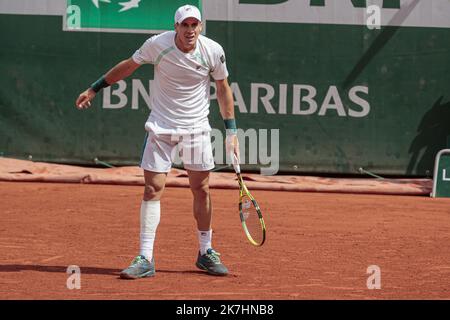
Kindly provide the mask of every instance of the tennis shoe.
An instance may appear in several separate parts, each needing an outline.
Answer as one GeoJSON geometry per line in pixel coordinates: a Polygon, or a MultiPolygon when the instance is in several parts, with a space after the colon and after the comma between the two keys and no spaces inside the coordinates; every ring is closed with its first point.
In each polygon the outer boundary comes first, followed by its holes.
{"type": "Polygon", "coordinates": [[[138,255],[132,262],[129,267],[123,270],[120,274],[120,278],[125,279],[136,279],[140,278],[153,276],[155,273],[155,263],[153,257],[151,262],[144,257],[146,256],[138,255]]]}
{"type": "Polygon", "coordinates": [[[205,254],[201,255],[199,251],[197,260],[196,265],[199,269],[207,271],[209,274],[217,276],[224,276],[228,274],[228,270],[221,262],[220,258],[220,254],[210,247],[205,254]]]}

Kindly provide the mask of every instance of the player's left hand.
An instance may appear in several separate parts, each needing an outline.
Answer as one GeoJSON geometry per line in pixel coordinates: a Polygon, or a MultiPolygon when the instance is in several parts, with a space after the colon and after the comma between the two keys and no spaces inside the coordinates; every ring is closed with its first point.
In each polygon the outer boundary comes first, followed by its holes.
{"type": "Polygon", "coordinates": [[[228,156],[229,154],[234,164],[235,159],[233,155],[235,155],[238,162],[240,162],[239,143],[237,136],[234,132],[233,134],[227,134],[225,142],[226,146],[226,152],[228,156]]]}

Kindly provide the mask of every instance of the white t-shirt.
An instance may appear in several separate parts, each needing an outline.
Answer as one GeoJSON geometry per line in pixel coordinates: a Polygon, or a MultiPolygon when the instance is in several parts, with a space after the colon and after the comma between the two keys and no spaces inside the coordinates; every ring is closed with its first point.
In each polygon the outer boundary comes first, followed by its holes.
{"type": "Polygon", "coordinates": [[[210,75],[215,80],[221,80],[228,77],[228,72],[226,66],[224,50],[218,43],[202,35],[198,38],[195,51],[191,53],[185,53],[178,49],[175,43],[176,31],[169,31],[149,38],[134,54],[132,58],[136,63],[141,64],[149,63],[154,65],[154,83],[151,89],[151,105],[152,111],[146,124],[146,129],[150,128],[158,133],[190,130],[188,131],[204,128],[200,131],[211,130],[208,119],[210,100],[210,75]]]}

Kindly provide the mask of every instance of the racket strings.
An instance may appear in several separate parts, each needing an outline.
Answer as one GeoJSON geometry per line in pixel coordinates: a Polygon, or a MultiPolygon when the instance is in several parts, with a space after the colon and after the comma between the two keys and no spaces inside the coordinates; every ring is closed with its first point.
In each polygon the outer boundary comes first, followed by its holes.
{"type": "Polygon", "coordinates": [[[262,245],[265,241],[265,224],[262,218],[261,213],[258,205],[254,199],[250,194],[246,186],[245,185],[241,175],[238,172],[237,174],[240,190],[240,203],[239,205],[241,221],[247,236],[247,237],[251,243],[257,246],[262,245]]]}
{"type": "Polygon", "coordinates": [[[263,229],[260,218],[258,214],[257,210],[252,201],[249,197],[244,197],[242,203],[242,217],[245,224],[248,232],[251,238],[258,244],[262,243],[263,237],[263,229]]]}

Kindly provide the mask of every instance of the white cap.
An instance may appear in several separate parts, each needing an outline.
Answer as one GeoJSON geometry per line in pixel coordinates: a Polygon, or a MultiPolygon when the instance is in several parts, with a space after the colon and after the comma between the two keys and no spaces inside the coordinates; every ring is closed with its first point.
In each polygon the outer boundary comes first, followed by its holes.
{"type": "Polygon", "coordinates": [[[201,14],[198,8],[194,6],[190,5],[185,5],[181,7],[176,10],[175,15],[175,23],[180,23],[182,22],[187,18],[191,17],[195,18],[199,21],[201,21],[201,14]]]}

